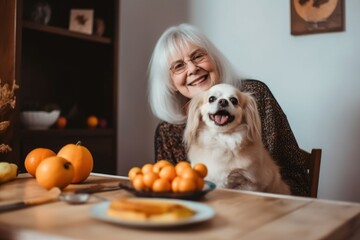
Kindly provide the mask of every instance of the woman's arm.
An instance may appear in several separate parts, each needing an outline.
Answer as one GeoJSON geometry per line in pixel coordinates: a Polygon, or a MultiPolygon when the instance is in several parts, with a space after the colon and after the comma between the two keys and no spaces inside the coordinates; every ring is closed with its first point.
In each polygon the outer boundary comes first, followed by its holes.
{"type": "Polygon", "coordinates": [[[280,168],[282,177],[289,185],[293,195],[305,196],[309,196],[310,190],[310,182],[305,165],[305,160],[302,155],[294,135],[290,127],[289,123],[285,114],[267,86],[262,82],[255,80],[244,80],[242,83],[242,91],[251,92],[256,99],[261,120],[262,128],[262,136],[265,147],[270,153],[279,166],[280,168]]]}
{"type": "Polygon", "coordinates": [[[180,125],[170,124],[166,122],[160,122],[157,127],[155,133],[155,137],[154,141],[155,145],[155,162],[162,160],[167,160],[175,165],[177,163],[181,161],[187,160],[185,148],[183,142],[182,142],[185,125],[180,125]]]}

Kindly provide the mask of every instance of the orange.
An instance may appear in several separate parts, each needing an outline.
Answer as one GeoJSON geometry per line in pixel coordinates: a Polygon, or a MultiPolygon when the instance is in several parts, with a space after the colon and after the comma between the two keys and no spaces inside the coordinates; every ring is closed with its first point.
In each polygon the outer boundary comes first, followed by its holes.
{"type": "Polygon", "coordinates": [[[80,183],[86,180],[90,174],[93,168],[93,158],[91,152],[86,147],[82,146],[80,141],[76,144],[68,144],[62,147],[56,155],[64,158],[71,162],[74,168],[75,173],[73,178],[72,183],[80,183]]]}
{"type": "Polygon", "coordinates": [[[170,182],[165,179],[161,178],[159,178],[155,180],[152,186],[152,191],[157,192],[167,192],[171,190],[171,186],[170,182]]]}
{"type": "Polygon", "coordinates": [[[181,178],[177,176],[178,177],[175,177],[171,183],[171,190],[174,192],[179,192],[179,185],[181,178]]]}
{"type": "Polygon", "coordinates": [[[194,165],[193,169],[198,173],[201,178],[205,178],[207,175],[208,170],[207,169],[206,165],[202,163],[198,163],[194,165]]]}
{"type": "Polygon", "coordinates": [[[147,173],[148,172],[153,172],[153,165],[149,163],[144,165],[143,166],[141,169],[143,174],[147,173]]]}
{"type": "Polygon", "coordinates": [[[57,119],[56,124],[56,126],[61,129],[65,128],[67,124],[67,118],[63,116],[61,116],[57,119]]]}
{"type": "Polygon", "coordinates": [[[179,176],[181,176],[182,171],[187,168],[191,168],[191,167],[190,163],[185,161],[180,161],[182,162],[177,163],[175,167],[176,173],[179,176]]]}
{"type": "Polygon", "coordinates": [[[202,190],[205,184],[205,182],[203,178],[199,177],[196,179],[196,182],[197,190],[202,190]]]}
{"type": "Polygon", "coordinates": [[[95,128],[97,127],[99,123],[99,119],[94,115],[90,115],[90,117],[89,115],[86,121],[88,127],[91,128],[95,128]]]}
{"type": "Polygon", "coordinates": [[[176,173],[175,167],[172,165],[167,165],[162,168],[161,169],[159,173],[159,177],[168,181],[171,181],[177,176],[176,173]]]}
{"type": "Polygon", "coordinates": [[[185,168],[181,173],[180,177],[186,179],[191,179],[193,181],[197,181],[195,180],[199,177],[197,172],[191,168],[185,168]]]}
{"type": "Polygon", "coordinates": [[[62,189],[70,184],[74,176],[74,168],[72,164],[64,158],[57,156],[52,156],[54,157],[49,157],[43,160],[38,166],[36,170],[36,180],[40,186],[44,188],[49,190],[54,187],[58,187],[58,188],[62,189]]]}
{"type": "Polygon", "coordinates": [[[151,171],[144,173],[143,176],[143,182],[145,186],[146,187],[152,189],[152,186],[155,181],[155,180],[159,178],[158,174],[151,171]]]}
{"type": "Polygon", "coordinates": [[[165,160],[160,160],[154,164],[153,167],[153,171],[157,173],[159,173],[161,169],[165,166],[170,165],[172,165],[169,161],[165,160]]]}
{"type": "Polygon", "coordinates": [[[36,177],[36,169],[40,163],[40,162],[49,157],[57,155],[56,154],[56,153],[50,149],[46,148],[35,148],[28,153],[24,161],[25,168],[29,174],[33,176],[34,177],[36,177]]]}
{"type": "Polygon", "coordinates": [[[133,181],[135,177],[139,174],[142,174],[142,172],[140,168],[138,167],[134,167],[130,169],[128,173],[128,178],[129,176],[130,181],[133,181]]]}
{"type": "Polygon", "coordinates": [[[134,188],[135,189],[139,191],[145,190],[146,188],[146,187],[143,181],[143,175],[139,175],[139,174],[135,176],[132,182],[132,184],[134,188]]]}
{"type": "Polygon", "coordinates": [[[180,178],[178,187],[178,191],[181,192],[192,192],[197,190],[197,186],[196,181],[192,180],[194,179],[184,178],[180,178]]]}

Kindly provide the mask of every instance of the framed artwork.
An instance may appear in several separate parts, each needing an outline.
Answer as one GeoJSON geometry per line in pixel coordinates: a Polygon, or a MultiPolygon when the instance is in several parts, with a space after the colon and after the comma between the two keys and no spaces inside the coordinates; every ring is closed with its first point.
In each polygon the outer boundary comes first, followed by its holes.
{"type": "Polygon", "coordinates": [[[344,18],[345,20],[344,0],[290,0],[291,4],[291,35],[299,35],[331,32],[344,31],[344,18]]]}
{"type": "Polygon", "coordinates": [[[94,10],[90,9],[71,9],[70,14],[70,19],[69,30],[83,33],[88,34],[92,34],[93,28],[94,14],[94,10]]]}

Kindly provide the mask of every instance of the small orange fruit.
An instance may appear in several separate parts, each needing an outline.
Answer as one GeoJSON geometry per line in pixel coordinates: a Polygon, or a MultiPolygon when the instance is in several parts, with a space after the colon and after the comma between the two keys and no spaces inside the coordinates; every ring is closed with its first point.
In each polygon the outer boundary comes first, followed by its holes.
{"type": "Polygon", "coordinates": [[[178,177],[175,177],[171,183],[171,190],[174,192],[179,192],[179,185],[181,178],[177,176],[178,177]]]}
{"type": "Polygon", "coordinates": [[[169,161],[165,160],[160,160],[154,164],[153,167],[153,171],[157,173],[159,173],[161,169],[165,166],[170,165],[172,165],[169,161]]]}
{"type": "Polygon", "coordinates": [[[74,168],[72,164],[64,158],[57,156],[53,156],[45,159],[39,164],[36,170],[36,180],[40,186],[44,188],[49,190],[54,187],[58,187],[58,188],[62,189],[70,184],[74,176],[74,168]]]}
{"type": "Polygon", "coordinates": [[[207,175],[208,170],[205,164],[201,163],[198,163],[194,165],[193,169],[198,173],[201,178],[205,178],[207,175]]]}
{"type": "Polygon", "coordinates": [[[196,182],[197,190],[202,190],[205,184],[205,182],[203,178],[199,177],[196,179],[196,182]]]}
{"type": "Polygon", "coordinates": [[[94,115],[90,115],[90,117],[89,115],[86,121],[88,127],[91,128],[95,128],[97,127],[99,123],[99,119],[94,115]]]}
{"type": "Polygon", "coordinates": [[[159,178],[158,174],[151,171],[144,173],[143,176],[143,182],[145,186],[146,187],[152,189],[153,184],[155,181],[155,180],[159,178]]]}
{"type": "Polygon", "coordinates": [[[191,168],[185,168],[181,173],[180,177],[186,179],[191,179],[193,181],[197,181],[195,180],[199,177],[197,172],[191,168]]]}
{"type": "Polygon", "coordinates": [[[56,153],[50,149],[46,148],[35,148],[28,153],[24,161],[25,168],[29,174],[30,174],[34,177],[36,177],[36,170],[41,161],[42,161],[47,158],[52,156],[56,156],[56,153]]]}
{"type": "Polygon", "coordinates": [[[71,162],[73,166],[75,171],[74,178],[71,183],[80,183],[86,180],[90,174],[93,168],[93,158],[91,152],[86,147],[82,146],[80,141],[76,144],[68,144],[62,147],[57,154],[57,156],[60,156],[66,159],[71,162]]]}
{"type": "Polygon", "coordinates": [[[166,180],[171,182],[177,175],[176,176],[176,171],[174,166],[172,165],[167,165],[162,168],[161,169],[159,173],[159,177],[166,180]]]}
{"type": "Polygon", "coordinates": [[[177,163],[175,167],[176,173],[179,176],[181,176],[182,171],[187,168],[191,168],[191,167],[190,163],[185,161],[180,161],[182,162],[177,163]]]}
{"type": "Polygon", "coordinates": [[[152,186],[152,191],[157,192],[167,192],[171,190],[171,186],[170,182],[165,179],[161,178],[159,178],[155,180],[152,186]]]}
{"type": "Polygon", "coordinates": [[[139,191],[145,190],[146,188],[146,187],[143,180],[143,175],[139,175],[139,174],[135,176],[132,182],[132,184],[134,188],[135,189],[139,191]]]}
{"type": "Polygon", "coordinates": [[[149,163],[144,165],[143,166],[141,169],[143,174],[147,173],[148,172],[153,172],[153,165],[149,163]]]}
{"type": "Polygon", "coordinates": [[[130,169],[128,173],[128,178],[129,176],[130,181],[133,181],[135,177],[139,174],[142,174],[142,172],[140,168],[138,167],[134,167],[130,169]]]}
{"type": "Polygon", "coordinates": [[[59,117],[56,122],[56,126],[60,129],[62,129],[66,127],[67,123],[67,118],[64,116],[59,116],[59,117]]]}
{"type": "Polygon", "coordinates": [[[196,181],[192,180],[194,179],[184,178],[180,178],[179,182],[178,191],[181,192],[192,192],[197,190],[197,186],[196,181]]]}

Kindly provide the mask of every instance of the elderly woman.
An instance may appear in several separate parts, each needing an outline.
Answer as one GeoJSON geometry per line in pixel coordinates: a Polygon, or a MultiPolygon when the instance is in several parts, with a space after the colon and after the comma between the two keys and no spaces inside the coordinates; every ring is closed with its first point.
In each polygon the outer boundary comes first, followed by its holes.
{"type": "Polygon", "coordinates": [[[305,161],[302,157],[300,150],[286,117],[280,106],[266,85],[258,80],[245,80],[240,78],[223,55],[198,29],[188,24],[181,24],[167,29],[159,39],[155,47],[149,66],[149,100],[153,114],[161,120],[155,132],[155,161],[165,159],[175,164],[181,161],[187,161],[186,149],[183,143],[183,134],[187,117],[186,112],[187,103],[198,93],[206,90],[217,83],[228,83],[237,87],[242,91],[251,92],[256,100],[261,120],[263,141],[266,148],[280,167],[282,177],[290,186],[292,195],[309,196],[309,178],[305,166],[305,161]]]}

